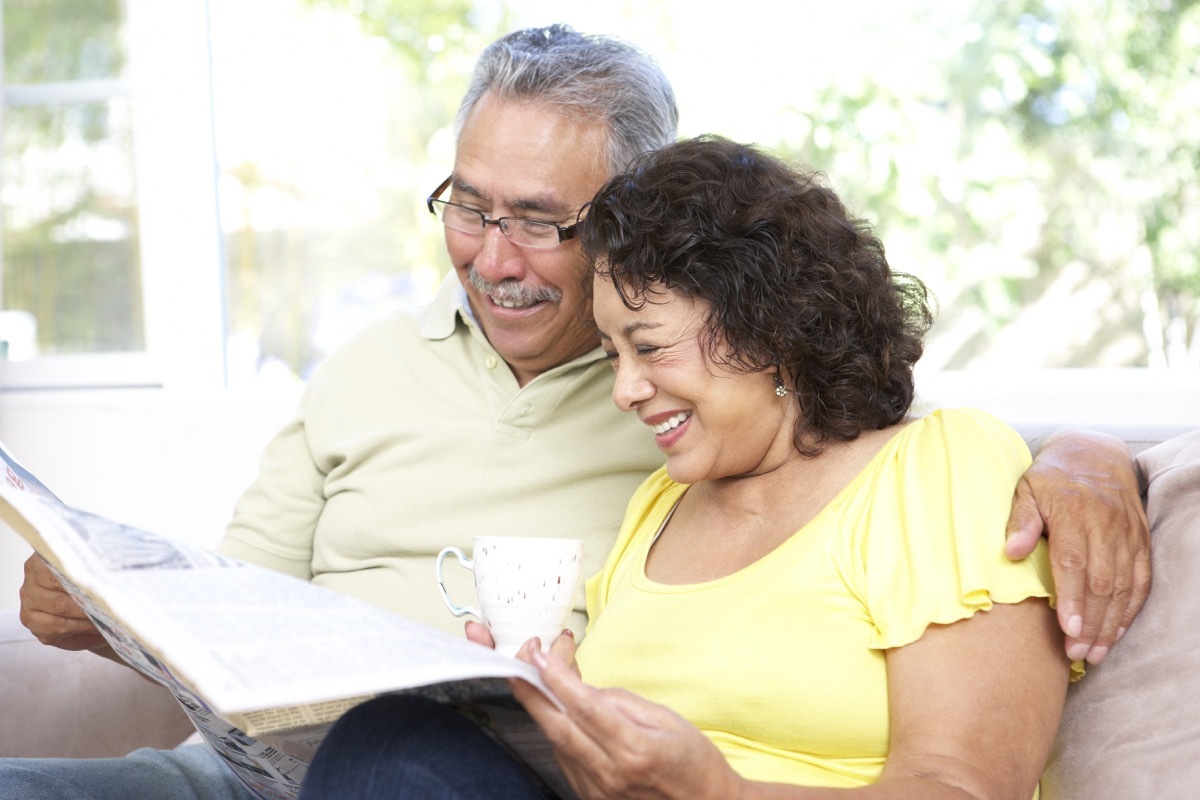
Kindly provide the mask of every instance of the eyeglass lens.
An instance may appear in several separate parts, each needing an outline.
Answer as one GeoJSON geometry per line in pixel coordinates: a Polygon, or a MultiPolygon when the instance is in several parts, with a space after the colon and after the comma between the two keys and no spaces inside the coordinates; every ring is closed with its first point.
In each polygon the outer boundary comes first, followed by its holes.
{"type": "Polygon", "coordinates": [[[558,244],[560,240],[558,226],[551,223],[512,217],[504,217],[497,220],[489,220],[482,212],[443,201],[433,201],[435,212],[446,226],[458,232],[475,235],[483,234],[488,224],[496,224],[510,241],[520,245],[532,247],[550,247],[558,244]]]}

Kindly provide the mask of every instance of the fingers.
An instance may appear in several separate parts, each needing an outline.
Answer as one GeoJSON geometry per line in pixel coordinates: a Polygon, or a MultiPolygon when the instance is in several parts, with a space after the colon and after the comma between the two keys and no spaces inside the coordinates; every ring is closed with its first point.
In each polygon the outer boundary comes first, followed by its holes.
{"type": "Polygon", "coordinates": [[[495,649],[495,643],[490,631],[484,624],[469,620],[465,624],[465,633],[468,640],[492,649],[495,649]]]}
{"type": "MultiPolygon", "coordinates": [[[[1076,641],[1068,645],[1068,654],[1086,659],[1089,663],[1098,664],[1105,658],[1111,647],[1131,624],[1142,606],[1149,591],[1150,581],[1149,548],[1140,543],[1140,525],[1135,517],[1108,523],[1105,534],[1093,532],[1089,538],[1086,575],[1075,578],[1074,582],[1083,586],[1082,630],[1076,641]]],[[[1054,563],[1066,570],[1064,562],[1078,559],[1055,559],[1054,563]]]]}
{"type": "Polygon", "coordinates": [[[530,660],[538,669],[547,686],[567,708],[572,709],[587,702],[590,695],[594,690],[584,684],[577,671],[556,653],[546,653],[537,648],[530,648],[530,660]]]}
{"type": "Polygon", "coordinates": [[[579,670],[575,660],[576,644],[573,632],[569,629],[564,629],[551,645],[550,649],[550,653],[560,659],[573,670],[576,675],[579,675],[579,670]]]}
{"type": "MultiPolygon", "coordinates": [[[[1102,533],[1092,526],[1084,527],[1076,523],[1069,526],[1056,521],[1052,513],[1050,543],[1051,565],[1058,602],[1059,623],[1066,636],[1066,653],[1072,659],[1099,663],[1115,641],[1131,597],[1133,562],[1123,550],[1122,542],[1110,539],[1111,533],[1102,533]]],[[[1062,503],[1068,507],[1077,503],[1062,503]]]]}
{"type": "Polygon", "coordinates": [[[1149,522],[1140,498],[1140,491],[1136,486],[1136,476],[1131,465],[1127,480],[1126,497],[1131,493],[1137,502],[1125,508],[1128,514],[1126,526],[1130,533],[1127,539],[1132,565],[1130,584],[1127,591],[1128,597],[1124,611],[1119,616],[1116,638],[1118,640],[1132,624],[1143,607],[1151,589],[1152,577],[1149,522]]]}
{"type": "Polygon", "coordinates": [[[35,587],[61,591],[63,587],[42,557],[35,553],[24,562],[24,580],[26,584],[35,587]]]}
{"type": "Polygon", "coordinates": [[[629,763],[623,741],[628,738],[628,731],[621,729],[621,720],[613,702],[617,690],[598,690],[583,683],[573,668],[553,654],[535,650],[531,656],[546,685],[560,701],[562,708],[557,707],[529,684],[520,681],[513,691],[546,735],[566,776],[581,797],[631,797],[630,782],[641,780],[641,771],[629,763]]]}
{"type": "Polygon", "coordinates": [[[595,764],[604,761],[603,748],[579,727],[575,718],[580,708],[587,708],[586,694],[597,691],[585,685],[570,667],[555,656],[543,653],[535,640],[531,640],[518,652],[518,657],[525,657],[538,668],[545,684],[562,705],[557,705],[540,690],[527,682],[519,679],[510,680],[514,696],[543,730],[562,760],[579,761],[595,764]]]}
{"type": "Polygon", "coordinates": [[[107,646],[107,643],[83,610],[68,594],[42,559],[35,554],[26,561],[24,567],[25,578],[19,593],[21,604],[19,614],[20,621],[44,644],[68,650],[94,649],[107,646]]]}
{"type": "Polygon", "coordinates": [[[573,724],[590,739],[612,745],[620,740],[622,731],[627,731],[631,722],[639,728],[655,727],[654,712],[662,708],[622,690],[599,690],[584,683],[575,668],[556,656],[538,651],[533,656],[534,663],[538,668],[546,685],[559,700],[573,724]]]}
{"type": "Polygon", "coordinates": [[[571,667],[551,653],[538,653],[533,657],[546,685],[559,699],[565,709],[535,717],[554,746],[560,764],[582,797],[734,797],[737,777],[722,754],[699,729],[669,709],[621,689],[598,689],[584,684],[571,667]]]}
{"type": "MultiPolygon", "coordinates": [[[[574,671],[578,676],[579,670],[575,663],[575,657],[576,645],[573,632],[569,629],[564,629],[560,635],[551,643],[549,651],[574,671]]],[[[518,650],[514,657],[527,663],[534,664],[534,653],[544,652],[540,638],[534,637],[525,642],[518,650]]]]}
{"type": "Polygon", "coordinates": [[[70,596],[40,556],[34,554],[24,564],[24,580],[20,590],[21,606],[33,612],[45,613],[72,619],[87,619],[86,615],[70,596]]]}
{"type": "Polygon", "coordinates": [[[1059,625],[1066,638],[1065,645],[1067,654],[1074,660],[1083,660],[1099,629],[1098,623],[1103,617],[1103,610],[1095,597],[1091,601],[1092,605],[1089,610],[1086,600],[1085,581],[1088,574],[1086,540],[1074,530],[1062,530],[1057,532],[1057,538],[1051,541],[1051,567],[1057,599],[1057,614],[1059,625]],[[1088,638],[1084,641],[1085,629],[1085,619],[1089,621],[1088,638]]]}
{"type": "Polygon", "coordinates": [[[529,653],[546,686],[556,695],[563,707],[558,708],[533,687],[522,681],[515,681],[514,693],[546,734],[568,779],[581,797],[737,797],[734,787],[739,779],[720,752],[701,731],[674,712],[622,689],[598,689],[584,684],[573,667],[555,655],[553,650],[549,654],[538,650],[529,653]]]}
{"type": "Polygon", "coordinates": [[[1081,629],[1075,640],[1068,645],[1067,654],[1075,660],[1086,660],[1090,663],[1100,663],[1107,654],[1109,648],[1116,639],[1116,633],[1127,606],[1128,587],[1119,590],[1114,573],[1114,555],[1096,550],[1083,580],[1084,588],[1084,598],[1081,629]]]}
{"type": "MultiPolygon", "coordinates": [[[[1078,530],[1059,530],[1052,544],[1052,570],[1055,580],[1058,622],[1066,638],[1065,645],[1068,654],[1081,652],[1075,660],[1082,660],[1087,654],[1091,640],[1083,644],[1085,605],[1084,579],[1087,573],[1086,541],[1077,536],[1078,530]],[[1083,642],[1082,651],[1077,648],[1083,642]]],[[[1032,553],[1042,536],[1046,526],[1030,483],[1030,472],[1019,480],[1015,490],[1006,532],[1005,555],[1012,560],[1024,559],[1032,553]]],[[[1097,611],[1093,608],[1093,621],[1097,611]]]]}
{"type": "MultiPolygon", "coordinates": [[[[553,655],[553,663],[562,665],[580,682],[580,671],[574,659],[575,651],[574,635],[568,630],[564,630],[552,645],[549,652],[553,655]]],[[[517,651],[515,658],[537,667],[540,673],[547,662],[547,655],[539,638],[535,637],[525,642],[517,651]]],[[[530,691],[540,695],[536,700],[549,703],[557,712],[563,712],[567,709],[558,698],[556,693],[553,699],[547,697],[539,690],[529,686],[530,691]]],[[[522,694],[514,690],[514,696],[524,704],[526,696],[534,700],[533,694],[522,694]]],[[[536,714],[526,705],[532,716],[537,719],[536,714]]]]}
{"type": "Polygon", "coordinates": [[[1118,634],[1118,640],[1132,624],[1135,618],[1140,612],[1149,595],[1152,583],[1151,578],[1151,556],[1148,542],[1145,547],[1138,550],[1134,555],[1134,582],[1129,605],[1126,610],[1118,634]]]}
{"type": "Polygon", "coordinates": [[[556,745],[561,741],[566,742],[573,736],[570,729],[577,727],[578,720],[588,718],[594,714],[593,706],[596,701],[597,690],[584,684],[573,664],[569,664],[555,654],[542,652],[537,639],[532,639],[521,648],[518,657],[531,663],[537,668],[546,686],[558,700],[558,706],[536,688],[520,680],[514,688],[514,695],[525,707],[556,745]]]}
{"type": "Polygon", "coordinates": [[[1022,478],[1017,485],[1011,507],[1009,519],[1006,530],[1005,555],[1012,560],[1024,559],[1032,553],[1043,533],[1044,522],[1026,480],[1022,478]]]}
{"type": "MultiPolygon", "coordinates": [[[[1113,529],[1122,528],[1130,533],[1126,536],[1104,539],[1092,533],[1086,575],[1077,579],[1083,586],[1082,628],[1075,640],[1068,643],[1068,655],[1095,664],[1099,664],[1132,623],[1143,605],[1150,589],[1150,565],[1148,544],[1141,544],[1139,538],[1140,522],[1135,515],[1113,524],[1113,529]]],[[[1053,564],[1057,566],[1060,560],[1054,559],[1053,564]]]]}
{"type": "MultiPolygon", "coordinates": [[[[1066,635],[1066,652],[1071,659],[1100,663],[1120,634],[1132,624],[1150,588],[1149,531],[1130,456],[1123,442],[1101,434],[1071,433],[1052,436],[1022,480],[1046,525],[1058,603],[1059,622],[1066,635]]],[[[1014,497],[1014,509],[1022,499],[1014,497]]]]}

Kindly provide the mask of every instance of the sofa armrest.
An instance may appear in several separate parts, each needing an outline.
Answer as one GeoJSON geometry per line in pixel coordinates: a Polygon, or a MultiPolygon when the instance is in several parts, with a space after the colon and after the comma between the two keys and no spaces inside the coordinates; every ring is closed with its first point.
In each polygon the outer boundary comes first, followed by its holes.
{"type": "Polygon", "coordinates": [[[142,746],[170,748],[179,744],[195,729],[172,695],[164,688],[145,679],[134,670],[89,652],[70,652],[42,645],[20,624],[16,610],[0,611],[0,720],[0,757],[91,757],[118,756],[142,746]]]}

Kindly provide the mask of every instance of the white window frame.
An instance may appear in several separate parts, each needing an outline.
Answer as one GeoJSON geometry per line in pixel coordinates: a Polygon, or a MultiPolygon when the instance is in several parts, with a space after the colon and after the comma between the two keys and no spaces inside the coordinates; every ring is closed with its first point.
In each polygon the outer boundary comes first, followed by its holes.
{"type": "Polygon", "coordinates": [[[126,0],[129,78],[9,87],[4,85],[5,105],[31,102],[95,100],[119,94],[133,95],[134,162],[139,220],[139,251],[142,274],[145,341],[145,352],[45,356],[0,364],[0,390],[7,392],[55,389],[131,388],[216,389],[225,387],[225,307],[224,272],[218,212],[210,66],[208,2],[175,3],[158,0],[126,0]]]}

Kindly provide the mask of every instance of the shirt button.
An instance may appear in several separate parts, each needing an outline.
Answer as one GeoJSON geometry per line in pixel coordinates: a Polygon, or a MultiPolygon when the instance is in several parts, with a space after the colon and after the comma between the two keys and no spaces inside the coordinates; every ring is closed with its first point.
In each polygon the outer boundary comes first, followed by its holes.
{"type": "Polygon", "coordinates": [[[486,360],[486,367],[490,370],[495,369],[498,363],[496,357],[492,356],[488,356],[486,360]]]}

